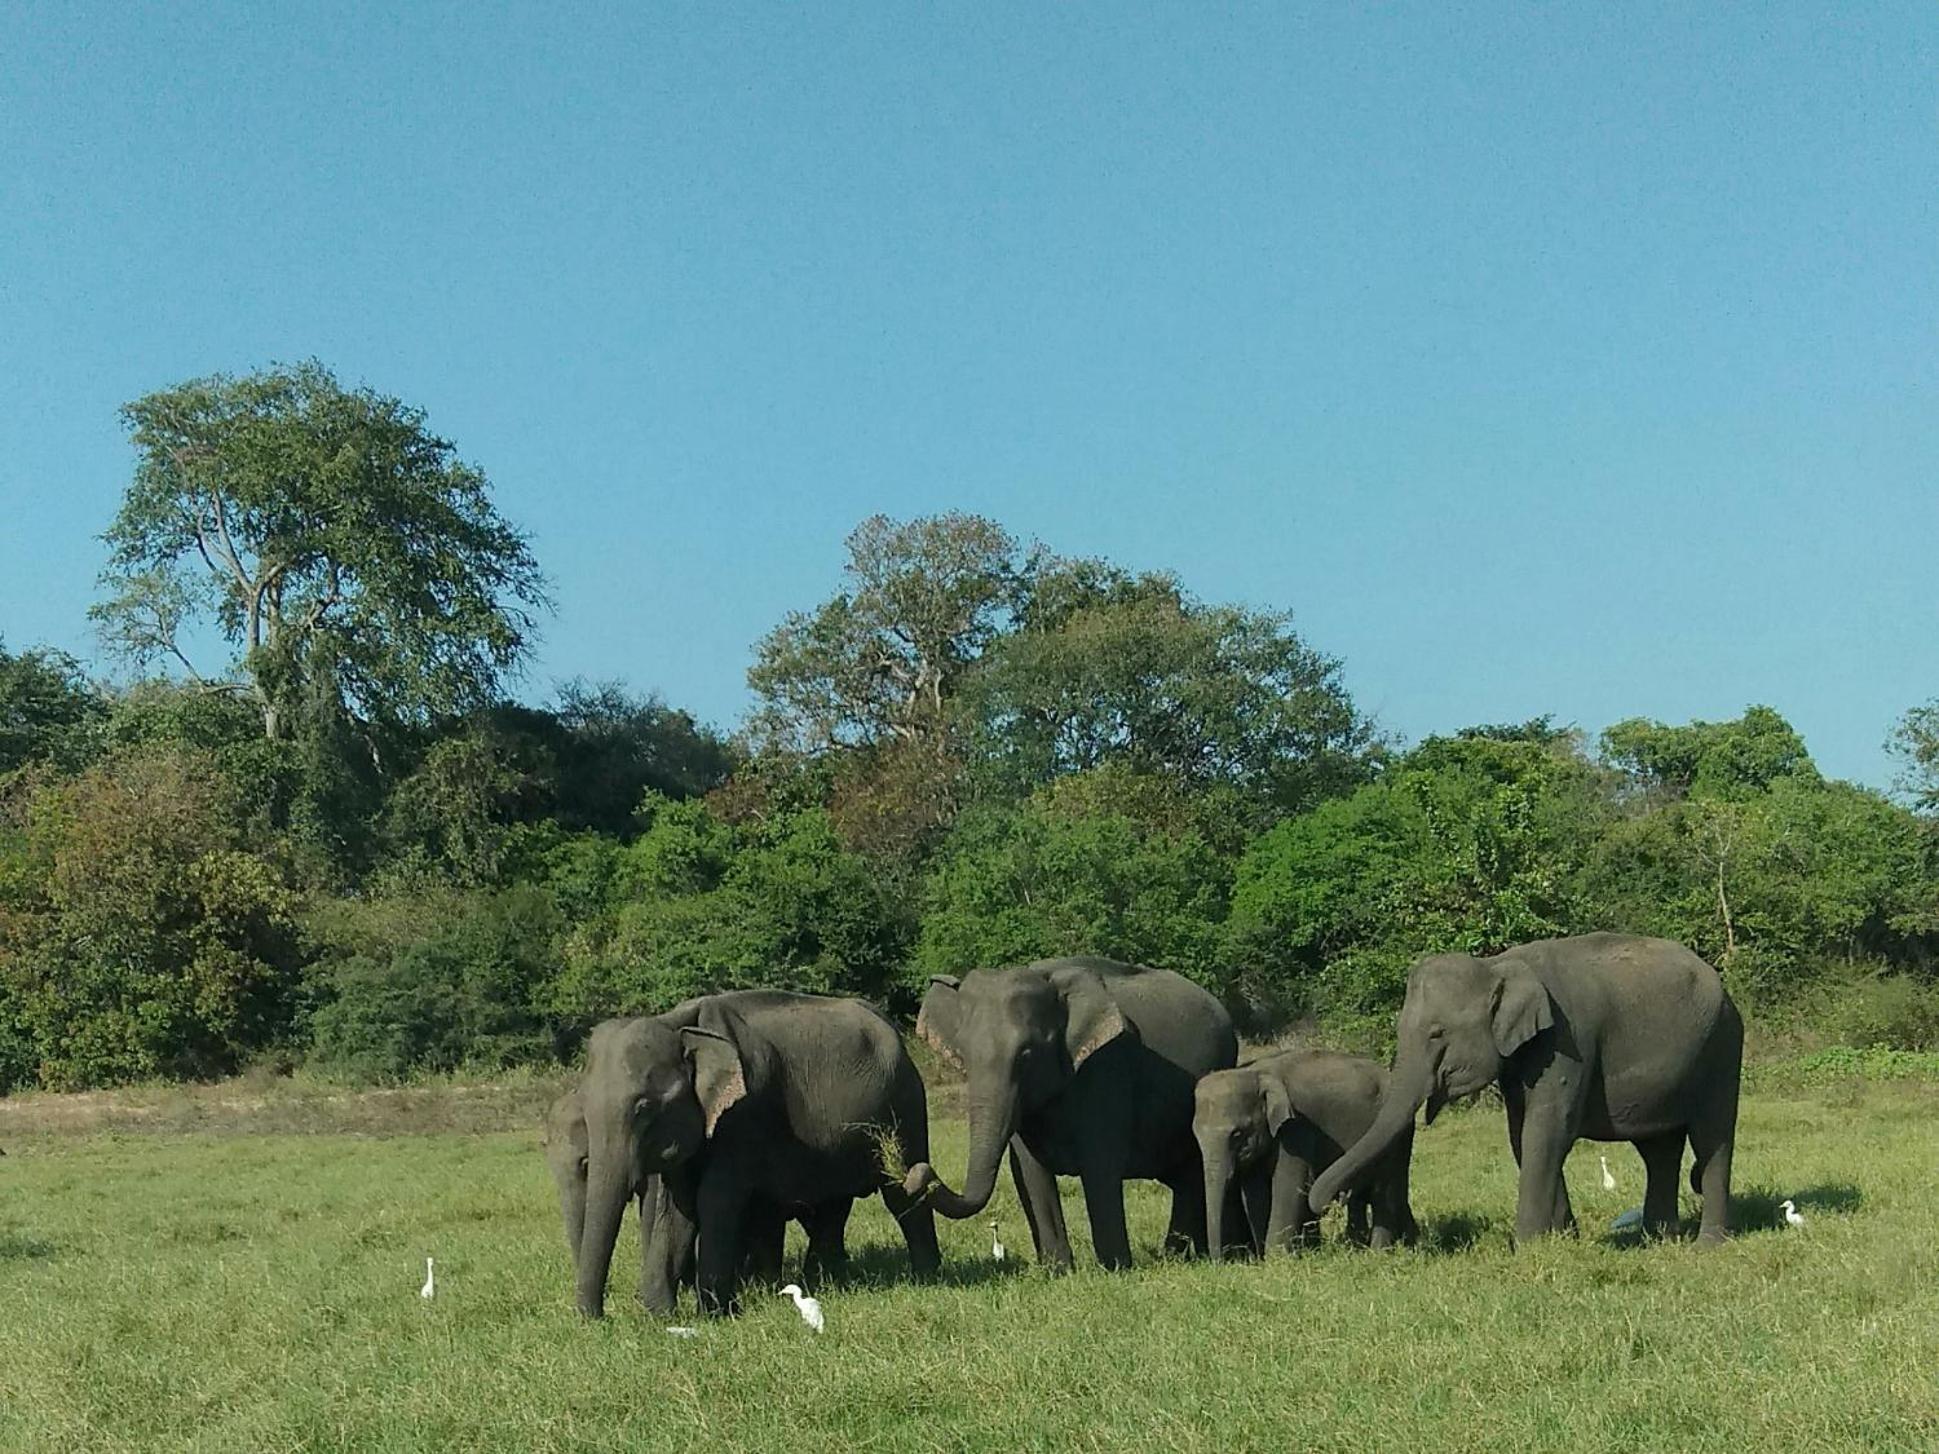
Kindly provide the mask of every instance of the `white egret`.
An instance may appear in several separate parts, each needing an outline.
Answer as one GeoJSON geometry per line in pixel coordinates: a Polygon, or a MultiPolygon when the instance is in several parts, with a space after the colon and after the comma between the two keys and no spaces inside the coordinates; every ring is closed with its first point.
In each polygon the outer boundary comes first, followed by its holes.
{"type": "Polygon", "coordinates": [[[1795,1228],[1802,1228],[1805,1224],[1805,1218],[1797,1209],[1791,1199],[1785,1199],[1780,1203],[1785,1224],[1795,1228]]]}
{"type": "Polygon", "coordinates": [[[698,1336],[698,1330],[690,1326],[668,1326],[665,1330],[668,1335],[684,1338],[693,1338],[698,1336]]]}
{"type": "Polygon", "coordinates": [[[1615,1191],[1617,1187],[1617,1181],[1607,1164],[1606,1157],[1599,1155],[1599,1160],[1601,1168],[1601,1180],[1602,1188],[1606,1191],[1615,1191]]]}
{"type": "Polygon", "coordinates": [[[1007,1251],[998,1234],[998,1221],[992,1218],[988,1224],[992,1233],[991,1257],[998,1262],[1004,1262],[1007,1257],[1007,1251]]]}
{"type": "Polygon", "coordinates": [[[420,1298],[427,1300],[433,1299],[436,1293],[434,1267],[434,1259],[427,1256],[426,1261],[426,1277],[420,1289],[420,1298]]]}
{"type": "Polygon", "coordinates": [[[819,1334],[824,1331],[825,1320],[821,1305],[816,1298],[806,1295],[798,1285],[789,1284],[780,1289],[780,1295],[792,1297],[801,1318],[813,1332],[819,1334]]]}

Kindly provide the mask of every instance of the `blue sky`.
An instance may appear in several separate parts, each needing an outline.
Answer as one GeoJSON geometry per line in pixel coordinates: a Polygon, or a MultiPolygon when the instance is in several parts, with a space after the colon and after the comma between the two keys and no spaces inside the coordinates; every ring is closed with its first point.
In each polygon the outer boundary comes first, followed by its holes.
{"type": "Polygon", "coordinates": [[[750,643],[836,585],[843,535],[866,514],[980,510],[1058,550],[1177,570],[1200,595],[1291,609],[1310,641],[1343,657],[1358,700],[1404,736],[1550,712],[1593,731],[1622,716],[1718,717],[1767,701],[1796,721],[1827,770],[1885,784],[1891,721],[1939,689],[1932,555],[1939,532],[1939,11],[1930,6],[999,5],[11,5],[0,16],[0,634],[95,655],[84,614],[130,454],[114,415],[121,402],[192,376],[308,356],[424,407],[531,533],[560,600],[525,690],[575,675],[623,678],[724,723],[740,715],[750,643]]]}

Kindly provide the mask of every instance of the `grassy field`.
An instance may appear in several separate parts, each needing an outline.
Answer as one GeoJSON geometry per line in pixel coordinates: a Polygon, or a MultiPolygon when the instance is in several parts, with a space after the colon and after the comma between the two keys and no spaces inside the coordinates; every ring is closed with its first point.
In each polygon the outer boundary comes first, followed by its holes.
{"type": "MultiPolygon", "coordinates": [[[[632,1246],[616,1262],[612,1318],[593,1326],[576,1319],[551,1189],[526,1120],[545,1086],[420,1092],[390,1099],[270,1091],[0,1102],[0,1449],[12,1450],[1205,1449],[1586,1450],[1933,1449],[1939,1434],[1939,1085],[1848,1081],[1761,1086],[1747,1097],[1737,1161],[1736,1239],[1720,1252],[1613,1240],[1600,1230],[1641,1196],[1640,1164],[1627,1146],[1609,1155],[1622,1186],[1601,1191],[1592,1146],[1578,1148],[1570,1183],[1589,1236],[1511,1253],[1513,1179],[1499,1109],[1452,1110],[1416,1141],[1415,1199],[1424,1245],[1384,1256],[1335,1247],[1262,1265],[1161,1263],[1151,1257],[1165,1211],[1157,1187],[1134,1189],[1132,1216],[1144,1263],[1129,1275],[1039,1275],[1006,1181],[995,1212],[1023,1261],[993,1264],[983,1223],[942,1224],[947,1265],[941,1286],[913,1286],[880,1203],[857,1210],[852,1282],[823,1292],[829,1331],[813,1339],[783,1299],[756,1294],[745,1317],[674,1338],[631,1303],[632,1246]],[[1776,1199],[1795,1196],[1810,1221],[1804,1231],[1777,1230],[1776,1199]],[[416,1296],[426,1253],[437,1256],[441,1293],[431,1304],[416,1296]]],[[[940,1122],[939,1164],[960,1175],[964,1128],[940,1122]]]]}

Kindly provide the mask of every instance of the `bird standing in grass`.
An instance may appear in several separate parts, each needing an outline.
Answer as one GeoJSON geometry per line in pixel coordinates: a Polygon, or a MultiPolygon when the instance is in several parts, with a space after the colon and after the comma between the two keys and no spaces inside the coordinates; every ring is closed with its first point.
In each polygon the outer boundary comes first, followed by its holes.
{"type": "Polygon", "coordinates": [[[1617,1187],[1617,1181],[1607,1164],[1606,1157],[1599,1155],[1599,1161],[1601,1169],[1601,1180],[1602,1188],[1606,1191],[1615,1191],[1617,1187]]]}
{"type": "Polygon", "coordinates": [[[1792,1200],[1786,1198],[1780,1204],[1782,1210],[1784,1223],[1789,1227],[1802,1228],[1805,1224],[1805,1219],[1795,1206],[1792,1200]]]}
{"type": "Polygon", "coordinates": [[[792,1297],[801,1318],[814,1333],[819,1334],[824,1330],[825,1320],[821,1305],[815,1297],[805,1295],[799,1285],[789,1284],[780,1289],[780,1295],[792,1297]]]}
{"type": "Polygon", "coordinates": [[[436,1290],[435,1286],[434,1259],[427,1256],[426,1263],[426,1277],[420,1289],[420,1298],[427,1300],[434,1299],[436,1290]]]}
{"type": "Polygon", "coordinates": [[[991,1255],[993,1260],[1000,1263],[1007,1259],[1007,1251],[1000,1239],[997,1220],[993,1219],[988,1224],[992,1233],[991,1255]]]}

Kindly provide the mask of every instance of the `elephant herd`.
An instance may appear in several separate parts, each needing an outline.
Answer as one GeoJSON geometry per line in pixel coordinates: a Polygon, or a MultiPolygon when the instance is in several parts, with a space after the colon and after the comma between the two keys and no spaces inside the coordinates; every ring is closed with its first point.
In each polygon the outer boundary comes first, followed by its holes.
{"type": "Polygon", "coordinates": [[[787,1221],[803,1226],[808,1280],[840,1266],[853,1200],[879,1193],[898,1223],[918,1278],[941,1265],[934,1217],[971,1218],[988,1206],[1005,1153],[1040,1262],[1066,1270],[1073,1259],[1056,1177],[1079,1178],[1096,1258],[1109,1269],[1130,1264],[1123,1181],[1156,1179],[1172,1192],[1166,1251],[1259,1254],[1312,1241],[1323,1208],[1345,1194],[1349,1236],[1380,1248],[1415,1236],[1407,1186],[1416,1113],[1498,1084],[1521,1178],[1515,1224],[1518,1241],[1574,1226],[1562,1165],[1577,1138],[1633,1142],[1646,1164],[1645,1224],[1660,1234],[1675,1225],[1683,1147],[1692,1146],[1703,1243],[1726,1235],[1743,1026],[1715,970],[1678,943],[1624,935],[1598,934],[1526,944],[1492,957],[1433,955],[1410,971],[1392,1068],[1327,1051],[1282,1050],[1237,1066],[1238,1036],[1220,1002],[1181,975],[1089,957],[933,978],[915,1029],[965,1076],[970,1148],[961,1190],[952,1189],[929,1161],[926,1089],[895,1026],[864,1002],[755,989],[697,998],[659,1016],[606,1021],[593,1030],[581,1080],[549,1109],[543,1140],[573,1254],[578,1310],[599,1317],[618,1231],[629,1203],[641,1216],[641,1299],[650,1312],[669,1313],[686,1285],[710,1314],[734,1311],[741,1281],[778,1275],[787,1221]]]}

